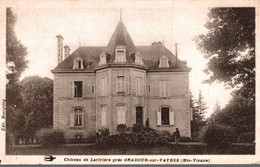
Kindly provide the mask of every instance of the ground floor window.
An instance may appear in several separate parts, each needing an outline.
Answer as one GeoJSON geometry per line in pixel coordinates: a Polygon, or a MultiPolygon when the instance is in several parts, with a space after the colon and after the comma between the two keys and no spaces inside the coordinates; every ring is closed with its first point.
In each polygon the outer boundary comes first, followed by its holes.
{"type": "Polygon", "coordinates": [[[169,116],[170,112],[169,114],[169,108],[167,107],[162,107],[161,110],[161,121],[162,125],[169,125],[170,123],[169,119],[170,117],[169,116]]]}
{"type": "Polygon", "coordinates": [[[70,126],[73,127],[84,127],[84,109],[80,107],[75,107],[77,108],[73,108],[70,115],[70,126]]]}
{"type": "Polygon", "coordinates": [[[175,115],[174,116],[174,111],[171,107],[165,106],[162,107],[161,106],[157,112],[157,125],[174,125],[175,115]]]}
{"type": "Polygon", "coordinates": [[[125,111],[126,109],[125,105],[119,105],[121,106],[117,106],[118,118],[118,124],[125,124],[126,123],[125,118],[125,111]]]}

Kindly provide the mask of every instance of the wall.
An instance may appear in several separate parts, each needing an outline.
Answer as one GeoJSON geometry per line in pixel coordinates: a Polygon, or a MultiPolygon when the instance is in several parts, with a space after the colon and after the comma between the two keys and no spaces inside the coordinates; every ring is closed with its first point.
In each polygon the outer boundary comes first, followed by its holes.
{"type": "Polygon", "coordinates": [[[86,137],[91,134],[95,134],[95,128],[96,124],[95,123],[96,116],[95,109],[96,111],[95,100],[95,93],[96,92],[92,93],[92,86],[96,87],[95,86],[95,73],[73,73],[69,74],[55,74],[54,77],[54,129],[63,129],[65,132],[65,138],[72,138],[75,133],[81,133],[86,137]],[[85,110],[84,121],[85,124],[83,128],[74,128],[70,127],[70,113],[73,107],[77,106],[84,107],[85,110]],[[71,81],[83,81],[83,98],[79,99],[69,98],[69,85],[71,81]]]}
{"type": "Polygon", "coordinates": [[[101,105],[107,105],[107,126],[112,134],[116,132],[116,128],[118,124],[117,118],[117,114],[116,105],[121,104],[126,104],[126,125],[131,128],[136,122],[136,106],[143,106],[143,122],[145,122],[147,116],[146,110],[147,106],[146,97],[146,71],[138,69],[130,68],[108,68],[110,69],[105,69],[97,71],[96,75],[97,97],[97,101],[96,105],[97,111],[97,124],[96,128],[106,128],[101,126],[101,105]],[[113,93],[113,78],[117,76],[129,76],[129,94],[119,95],[113,93]],[[101,96],[101,92],[99,92],[100,88],[99,87],[99,82],[101,77],[107,77],[107,96],[101,96]],[[143,77],[143,91],[141,96],[136,96],[136,77],[143,77]]]}
{"type": "Polygon", "coordinates": [[[189,78],[188,73],[180,72],[151,72],[147,74],[147,89],[148,95],[147,93],[148,99],[147,101],[148,105],[148,114],[150,125],[150,127],[160,131],[169,131],[170,133],[174,132],[176,128],[179,128],[181,136],[185,136],[189,137],[191,136],[190,129],[190,110],[189,87],[189,78]],[[166,125],[157,125],[157,112],[162,105],[166,105],[170,106],[174,111],[174,126],[166,125]],[[159,80],[170,80],[170,86],[170,97],[164,98],[159,97],[159,80]],[[149,84],[150,86],[150,93],[149,90],[149,84]]]}

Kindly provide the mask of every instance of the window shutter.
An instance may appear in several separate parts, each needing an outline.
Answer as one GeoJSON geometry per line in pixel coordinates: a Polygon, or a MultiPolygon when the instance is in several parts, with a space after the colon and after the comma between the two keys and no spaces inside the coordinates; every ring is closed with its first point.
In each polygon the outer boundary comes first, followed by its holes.
{"type": "Polygon", "coordinates": [[[103,95],[106,96],[107,94],[107,78],[105,76],[103,83],[103,92],[104,90],[103,95]]]}
{"type": "Polygon", "coordinates": [[[126,90],[126,94],[129,94],[129,76],[126,76],[125,79],[125,84],[126,90]]]}
{"type": "Polygon", "coordinates": [[[118,119],[117,117],[118,123],[119,124],[121,124],[122,120],[121,122],[121,110],[120,109],[122,108],[118,107],[117,110],[118,116],[117,114],[118,119]]]}
{"type": "Polygon", "coordinates": [[[101,126],[104,126],[102,127],[106,126],[106,106],[103,106],[101,109],[101,126]]]}
{"type": "Polygon", "coordinates": [[[115,75],[113,78],[113,94],[114,94],[118,93],[116,92],[117,88],[116,89],[117,83],[117,77],[115,75]]]}
{"type": "Polygon", "coordinates": [[[162,97],[163,97],[163,81],[159,81],[159,96],[162,97]]]}
{"type": "Polygon", "coordinates": [[[85,120],[85,113],[83,109],[82,112],[82,127],[86,126],[85,125],[85,122],[84,124],[85,120]]]}
{"type": "Polygon", "coordinates": [[[73,109],[70,113],[70,127],[74,127],[74,111],[73,109]]]}
{"type": "Polygon", "coordinates": [[[121,116],[122,121],[121,119],[123,125],[124,124],[126,123],[125,118],[125,106],[122,106],[122,111],[121,109],[122,115],[121,114],[122,118],[121,116]]]}
{"type": "Polygon", "coordinates": [[[171,85],[170,81],[167,81],[166,84],[167,84],[166,86],[167,90],[166,88],[166,93],[167,97],[171,97],[171,85]]]}
{"type": "Polygon", "coordinates": [[[76,60],[74,60],[73,69],[76,69],[76,60]]]}
{"type": "Polygon", "coordinates": [[[69,84],[69,97],[72,98],[73,98],[74,92],[74,84],[72,80],[69,84]]]}
{"type": "Polygon", "coordinates": [[[83,62],[83,60],[81,60],[81,69],[84,69],[83,62]]]}
{"type": "Polygon", "coordinates": [[[174,118],[175,120],[174,114],[174,110],[175,109],[171,110],[169,114],[171,115],[169,115],[170,121],[170,125],[174,125],[174,118]]]}
{"type": "Polygon", "coordinates": [[[157,111],[157,125],[161,125],[161,111],[157,111]]]}

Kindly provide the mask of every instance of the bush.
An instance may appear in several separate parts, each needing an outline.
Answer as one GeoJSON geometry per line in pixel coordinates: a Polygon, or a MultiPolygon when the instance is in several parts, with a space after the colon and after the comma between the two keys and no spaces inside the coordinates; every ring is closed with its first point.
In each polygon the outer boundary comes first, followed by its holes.
{"type": "Polygon", "coordinates": [[[65,139],[63,131],[62,131],[58,129],[43,129],[39,130],[36,134],[36,138],[37,137],[40,144],[44,146],[49,147],[58,146],[65,143],[65,139]]]}
{"type": "Polygon", "coordinates": [[[118,125],[117,126],[117,132],[122,133],[126,132],[126,128],[127,130],[126,125],[127,124],[120,124],[118,125]]]}
{"type": "Polygon", "coordinates": [[[133,132],[136,133],[140,132],[143,128],[143,125],[138,123],[134,124],[133,125],[133,132]]]}
{"type": "Polygon", "coordinates": [[[237,142],[242,143],[254,143],[255,139],[255,133],[253,132],[246,132],[248,133],[243,133],[238,136],[237,142]]]}
{"type": "Polygon", "coordinates": [[[96,146],[103,149],[106,148],[117,147],[134,146],[132,145],[143,147],[150,146],[148,147],[159,145],[163,145],[167,143],[167,138],[168,136],[162,133],[160,133],[154,130],[151,130],[151,128],[144,128],[138,132],[132,132],[128,133],[120,131],[121,132],[117,134],[104,137],[99,141],[101,142],[96,143],[96,146]],[[150,131],[145,131],[148,130],[150,131]]]}
{"type": "Polygon", "coordinates": [[[221,148],[228,146],[233,142],[234,138],[234,132],[232,128],[227,126],[220,125],[214,124],[210,124],[206,129],[203,136],[203,142],[205,142],[208,146],[217,147],[223,147],[221,148]]]}
{"type": "Polygon", "coordinates": [[[103,137],[109,136],[109,129],[107,128],[103,128],[102,130],[101,128],[101,133],[103,137]]]}
{"type": "Polygon", "coordinates": [[[192,142],[191,138],[187,137],[180,137],[180,142],[192,142]]]}

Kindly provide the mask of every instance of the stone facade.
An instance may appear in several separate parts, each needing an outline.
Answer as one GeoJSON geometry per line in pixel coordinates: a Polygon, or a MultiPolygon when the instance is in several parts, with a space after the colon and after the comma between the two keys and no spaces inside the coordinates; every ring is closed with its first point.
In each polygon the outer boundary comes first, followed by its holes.
{"type": "Polygon", "coordinates": [[[145,125],[146,120],[149,119],[150,127],[160,131],[168,131],[171,133],[178,127],[182,136],[190,137],[190,118],[191,120],[189,93],[189,72],[191,69],[186,66],[186,62],[178,60],[174,55],[159,42],[155,42],[150,46],[135,46],[121,19],[107,47],[80,47],[70,55],[53,70],[54,78],[54,129],[63,129],[67,138],[87,137],[95,134],[98,129],[104,128],[108,128],[111,134],[116,133],[116,128],[118,124],[122,123],[129,127],[137,123],[145,125]]]}

